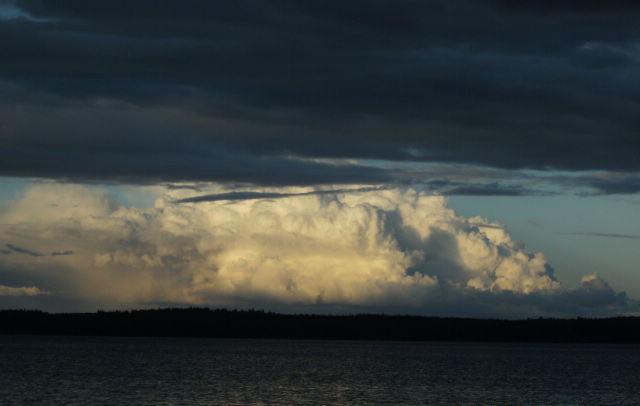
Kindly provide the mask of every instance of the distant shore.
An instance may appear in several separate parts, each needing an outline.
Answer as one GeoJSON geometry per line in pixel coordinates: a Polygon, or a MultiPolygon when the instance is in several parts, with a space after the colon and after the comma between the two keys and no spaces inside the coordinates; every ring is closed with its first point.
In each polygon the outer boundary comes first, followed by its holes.
{"type": "Polygon", "coordinates": [[[542,319],[510,320],[430,317],[364,314],[352,315],[292,315],[250,310],[237,310],[194,308],[168,308],[164,309],[98,312],[92,313],[52,313],[28,310],[0,310],[0,334],[119,336],[206,337],[235,338],[265,338],[420,341],[537,342],[640,343],[640,317],[622,317],[599,319],[542,319]]]}

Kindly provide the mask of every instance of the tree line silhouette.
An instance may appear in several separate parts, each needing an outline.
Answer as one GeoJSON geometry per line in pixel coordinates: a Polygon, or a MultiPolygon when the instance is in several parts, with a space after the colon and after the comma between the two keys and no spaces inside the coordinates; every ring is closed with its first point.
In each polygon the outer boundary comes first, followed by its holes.
{"type": "Polygon", "coordinates": [[[367,314],[345,315],[282,314],[252,310],[236,310],[197,308],[165,308],[167,309],[96,312],[92,313],[51,313],[29,310],[0,310],[0,334],[138,336],[205,337],[236,338],[373,340],[424,341],[481,341],[534,342],[587,342],[640,343],[640,317],[621,317],[598,319],[579,318],[575,319],[553,319],[547,318],[516,320],[455,318],[367,314]]]}

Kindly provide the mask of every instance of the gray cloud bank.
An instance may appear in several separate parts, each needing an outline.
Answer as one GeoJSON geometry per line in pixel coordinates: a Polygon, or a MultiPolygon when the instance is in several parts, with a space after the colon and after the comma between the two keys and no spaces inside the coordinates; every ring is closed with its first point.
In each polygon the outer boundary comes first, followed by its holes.
{"type": "MultiPolygon", "coordinates": [[[[604,170],[630,175],[617,181],[594,181],[593,187],[614,193],[638,192],[640,75],[639,6],[631,1],[488,1],[482,0],[306,3],[295,1],[170,1],[48,2],[27,0],[3,2],[0,14],[0,154],[0,175],[138,182],[208,180],[278,185],[389,182],[397,178],[389,170],[351,162],[328,163],[315,158],[403,161],[453,162],[510,169],[604,170]]],[[[481,194],[488,191],[461,187],[456,193],[481,194]]],[[[494,188],[494,192],[517,195],[519,190],[494,188]]]]}

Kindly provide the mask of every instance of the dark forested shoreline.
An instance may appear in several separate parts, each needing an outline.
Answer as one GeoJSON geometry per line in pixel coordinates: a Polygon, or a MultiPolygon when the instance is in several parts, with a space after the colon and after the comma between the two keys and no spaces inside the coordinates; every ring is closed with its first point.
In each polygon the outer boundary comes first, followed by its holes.
{"type": "Polygon", "coordinates": [[[511,320],[454,318],[362,314],[356,315],[292,315],[250,310],[235,310],[198,308],[178,309],[165,309],[99,312],[93,313],[51,313],[27,310],[0,310],[0,334],[71,335],[209,337],[234,338],[346,339],[365,340],[448,341],[562,342],[577,342],[640,343],[640,317],[621,317],[601,319],[543,319],[511,320]]]}

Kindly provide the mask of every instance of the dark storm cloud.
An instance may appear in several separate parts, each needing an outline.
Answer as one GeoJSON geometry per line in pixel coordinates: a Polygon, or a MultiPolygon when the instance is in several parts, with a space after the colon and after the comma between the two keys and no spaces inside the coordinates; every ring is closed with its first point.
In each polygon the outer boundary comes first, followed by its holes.
{"type": "Polygon", "coordinates": [[[543,194],[542,192],[520,186],[504,185],[494,182],[486,184],[466,184],[459,182],[442,182],[443,187],[440,191],[441,193],[446,195],[479,196],[514,196],[537,195],[543,194]]]}
{"type": "Polygon", "coordinates": [[[551,184],[555,184],[564,188],[573,189],[580,195],[588,196],[599,195],[608,195],[631,194],[640,192],[640,175],[632,173],[610,172],[600,172],[596,173],[590,173],[578,175],[567,175],[543,176],[539,178],[542,181],[551,184]]]}
{"type": "Polygon", "coordinates": [[[235,181],[268,185],[291,185],[333,183],[384,182],[392,180],[391,175],[378,168],[354,165],[329,165],[309,163],[284,158],[268,157],[258,157],[235,151],[213,151],[208,154],[181,155],[177,154],[146,154],[142,151],[114,153],[91,151],[82,151],[74,155],[74,151],[46,151],[5,148],[0,146],[0,154],[8,156],[0,165],[4,170],[4,175],[15,176],[44,176],[86,181],[107,179],[128,183],[195,180],[235,181]]]}
{"type": "Polygon", "coordinates": [[[640,6],[631,1],[457,1],[341,2],[253,1],[223,2],[197,1],[12,2],[13,16],[0,18],[0,140],[0,174],[136,181],[217,180],[275,184],[343,183],[389,181],[384,171],[352,165],[340,166],[293,160],[292,156],[311,158],[349,158],[470,163],[495,167],[578,170],[595,169],[634,172],[640,170],[640,68],[640,6]]]}
{"type": "Polygon", "coordinates": [[[604,2],[599,0],[534,0],[524,1],[502,0],[487,0],[486,3],[494,5],[503,11],[531,13],[540,13],[551,14],[560,13],[573,14],[596,13],[612,13],[635,12],[640,11],[640,4],[634,0],[612,0],[604,2]]]}
{"type": "Polygon", "coordinates": [[[587,182],[589,186],[595,189],[597,194],[627,194],[640,192],[640,176],[635,176],[632,175],[628,176],[620,176],[612,178],[594,178],[587,182]]]}

